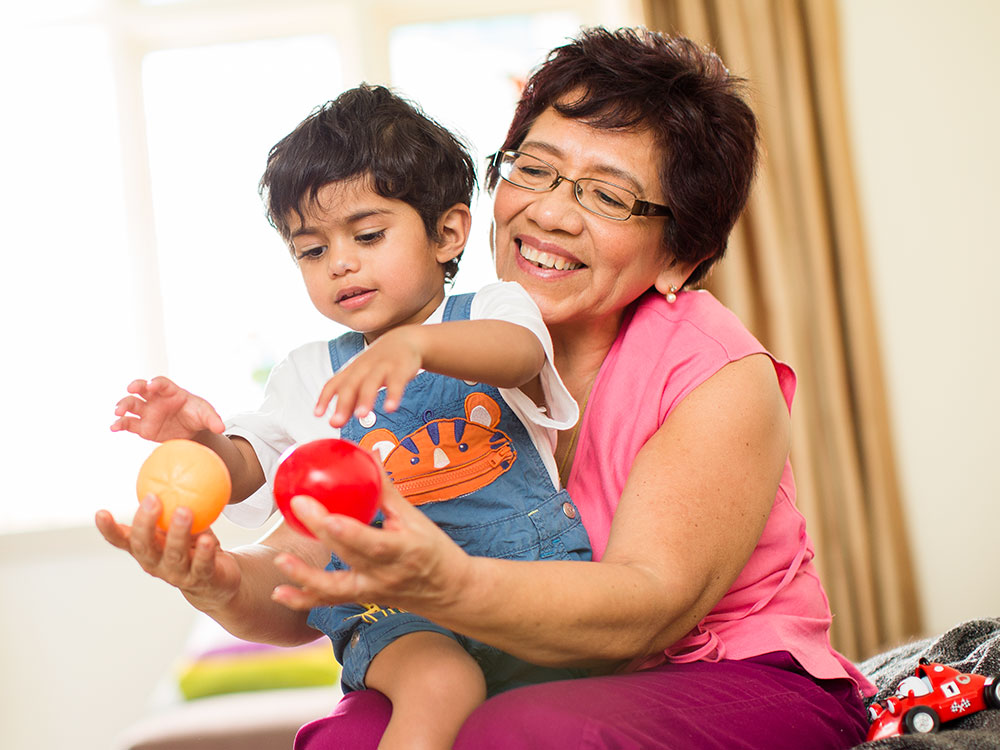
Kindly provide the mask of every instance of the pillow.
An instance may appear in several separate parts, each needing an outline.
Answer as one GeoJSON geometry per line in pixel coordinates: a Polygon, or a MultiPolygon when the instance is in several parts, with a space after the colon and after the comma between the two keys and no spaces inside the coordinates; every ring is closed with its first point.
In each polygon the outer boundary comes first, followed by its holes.
{"type": "Polygon", "coordinates": [[[185,655],[177,666],[177,682],[181,695],[188,700],[220,694],[285,688],[326,686],[337,684],[341,668],[334,658],[332,647],[326,637],[297,647],[280,647],[246,641],[230,634],[209,618],[205,618],[195,629],[185,655]]]}

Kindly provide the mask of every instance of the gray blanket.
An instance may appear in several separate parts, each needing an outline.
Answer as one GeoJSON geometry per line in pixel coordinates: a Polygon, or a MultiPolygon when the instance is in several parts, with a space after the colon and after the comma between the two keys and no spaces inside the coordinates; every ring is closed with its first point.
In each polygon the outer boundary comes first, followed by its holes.
{"type": "MultiPolygon", "coordinates": [[[[951,666],[964,672],[1000,677],[1000,618],[986,618],[961,623],[939,637],[915,641],[877,655],[859,664],[858,668],[878,687],[878,693],[868,702],[881,701],[894,692],[902,679],[913,674],[920,657],[951,666]]],[[[931,735],[909,735],[884,739],[856,746],[862,750],[1000,750],[1000,710],[987,710],[944,724],[939,733],[931,735]]]]}

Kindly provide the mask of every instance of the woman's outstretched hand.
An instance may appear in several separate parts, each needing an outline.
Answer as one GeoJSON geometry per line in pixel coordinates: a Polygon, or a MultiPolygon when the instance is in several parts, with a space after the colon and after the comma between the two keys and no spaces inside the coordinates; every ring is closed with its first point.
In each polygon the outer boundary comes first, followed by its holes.
{"type": "Polygon", "coordinates": [[[472,559],[427,517],[403,498],[388,479],[383,479],[381,506],[385,518],[381,528],[372,527],[345,516],[328,514],[321,504],[307,497],[295,497],[292,506],[301,521],[351,569],[340,571],[325,571],[311,566],[291,554],[280,554],[275,561],[284,574],[299,586],[279,585],[271,595],[274,600],[293,609],[303,610],[318,606],[352,602],[376,602],[383,606],[399,607],[427,615],[446,610],[463,594],[472,559]]]}
{"type": "Polygon", "coordinates": [[[209,529],[192,538],[190,531],[193,516],[185,507],[174,511],[169,529],[165,534],[157,529],[156,523],[162,511],[162,505],[156,497],[150,496],[142,501],[131,526],[117,523],[107,510],[99,510],[94,518],[98,529],[109,543],[131,555],[147,573],[179,589],[192,605],[206,612],[225,606],[238,593],[241,582],[241,570],[235,558],[222,549],[216,537],[209,529]]]}

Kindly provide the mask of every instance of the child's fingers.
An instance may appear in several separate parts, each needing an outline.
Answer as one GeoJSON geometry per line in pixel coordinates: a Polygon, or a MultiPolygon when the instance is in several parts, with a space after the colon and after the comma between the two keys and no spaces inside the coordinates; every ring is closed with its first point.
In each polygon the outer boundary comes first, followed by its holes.
{"type": "Polygon", "coordinates": [[[384,403],[384,407],[388,412],[392,412],[398,409],[405,392],[405,390],[411,378],[397,374],[390,374],[386,379],[386,395],[384,403]]]}
{"type": "Polygon", "coordinates": [[[140,430],[141,421],[135,417],[122,417],[112,423],[110,428],[112,432],[126,431],[138,434],[140,430]]]}
{"type": "Polygon", "coordinates": [[[322,389],[316,403],[315,412],[314,412],[317,417],[323,416],[329,407],[330,402],[336,392],[336,388],[335,384],[336,378],[332,378],[326,382],[322,389]]]}
{"type": "Polygon", "coordinates": [[[174,382],[163,376],[157,376],[148,382],[147,389],[150,393],[156,393],[162,396],[169,396],[181,390],[174,382]]]}
{"type": "Polygon", "coordinates": [[[378,393],[382,385],[381,379],[372,378],[361,384],[358,393],[356,404],[354,410],[354,416],[361,418],[373,411],[378,393]]]}
{"type": "Polygon", "coordinates": [[[139,397],[133,396],[126,396],[117,402],[114,412],[116,416],[121,417],[130,412],[138,416],[142,416],[146,406],[147,402],[139,397]]]}
{"type": "Polygon", "coordinates": [[[145,392],[148,384],[146,380],[142,379],[137,379],[128,384],[126,389],[128,393],[141,394],[145,392]]]}
{"type": "Polygon", "coordinates": [[[201,416],[206,428],[216,434],[221,434],[226,431],[225,424],[217,412],[207,402],[203,402],[201,412],[201,416]]]}
{"type": "Polygon", "coordinates": [[[343,382],[338,385],[336,394],[337,400],[330,422],[333,427],[340,427],[347,423],[353,414],[357,404],[357,397],[358,393],[357,386],[352,382],[343,382]]]}

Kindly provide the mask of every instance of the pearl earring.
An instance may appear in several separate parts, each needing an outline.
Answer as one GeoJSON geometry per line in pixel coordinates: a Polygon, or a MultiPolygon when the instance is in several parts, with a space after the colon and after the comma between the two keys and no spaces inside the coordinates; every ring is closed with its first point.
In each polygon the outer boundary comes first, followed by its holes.
{"type": "Polygon", "coordinates": [[[665,296],[666,301],[671,304],[675,302],[677,298],[676,292],[678,291],[675,285],[671,285],[668,292],[665,296]]]}

